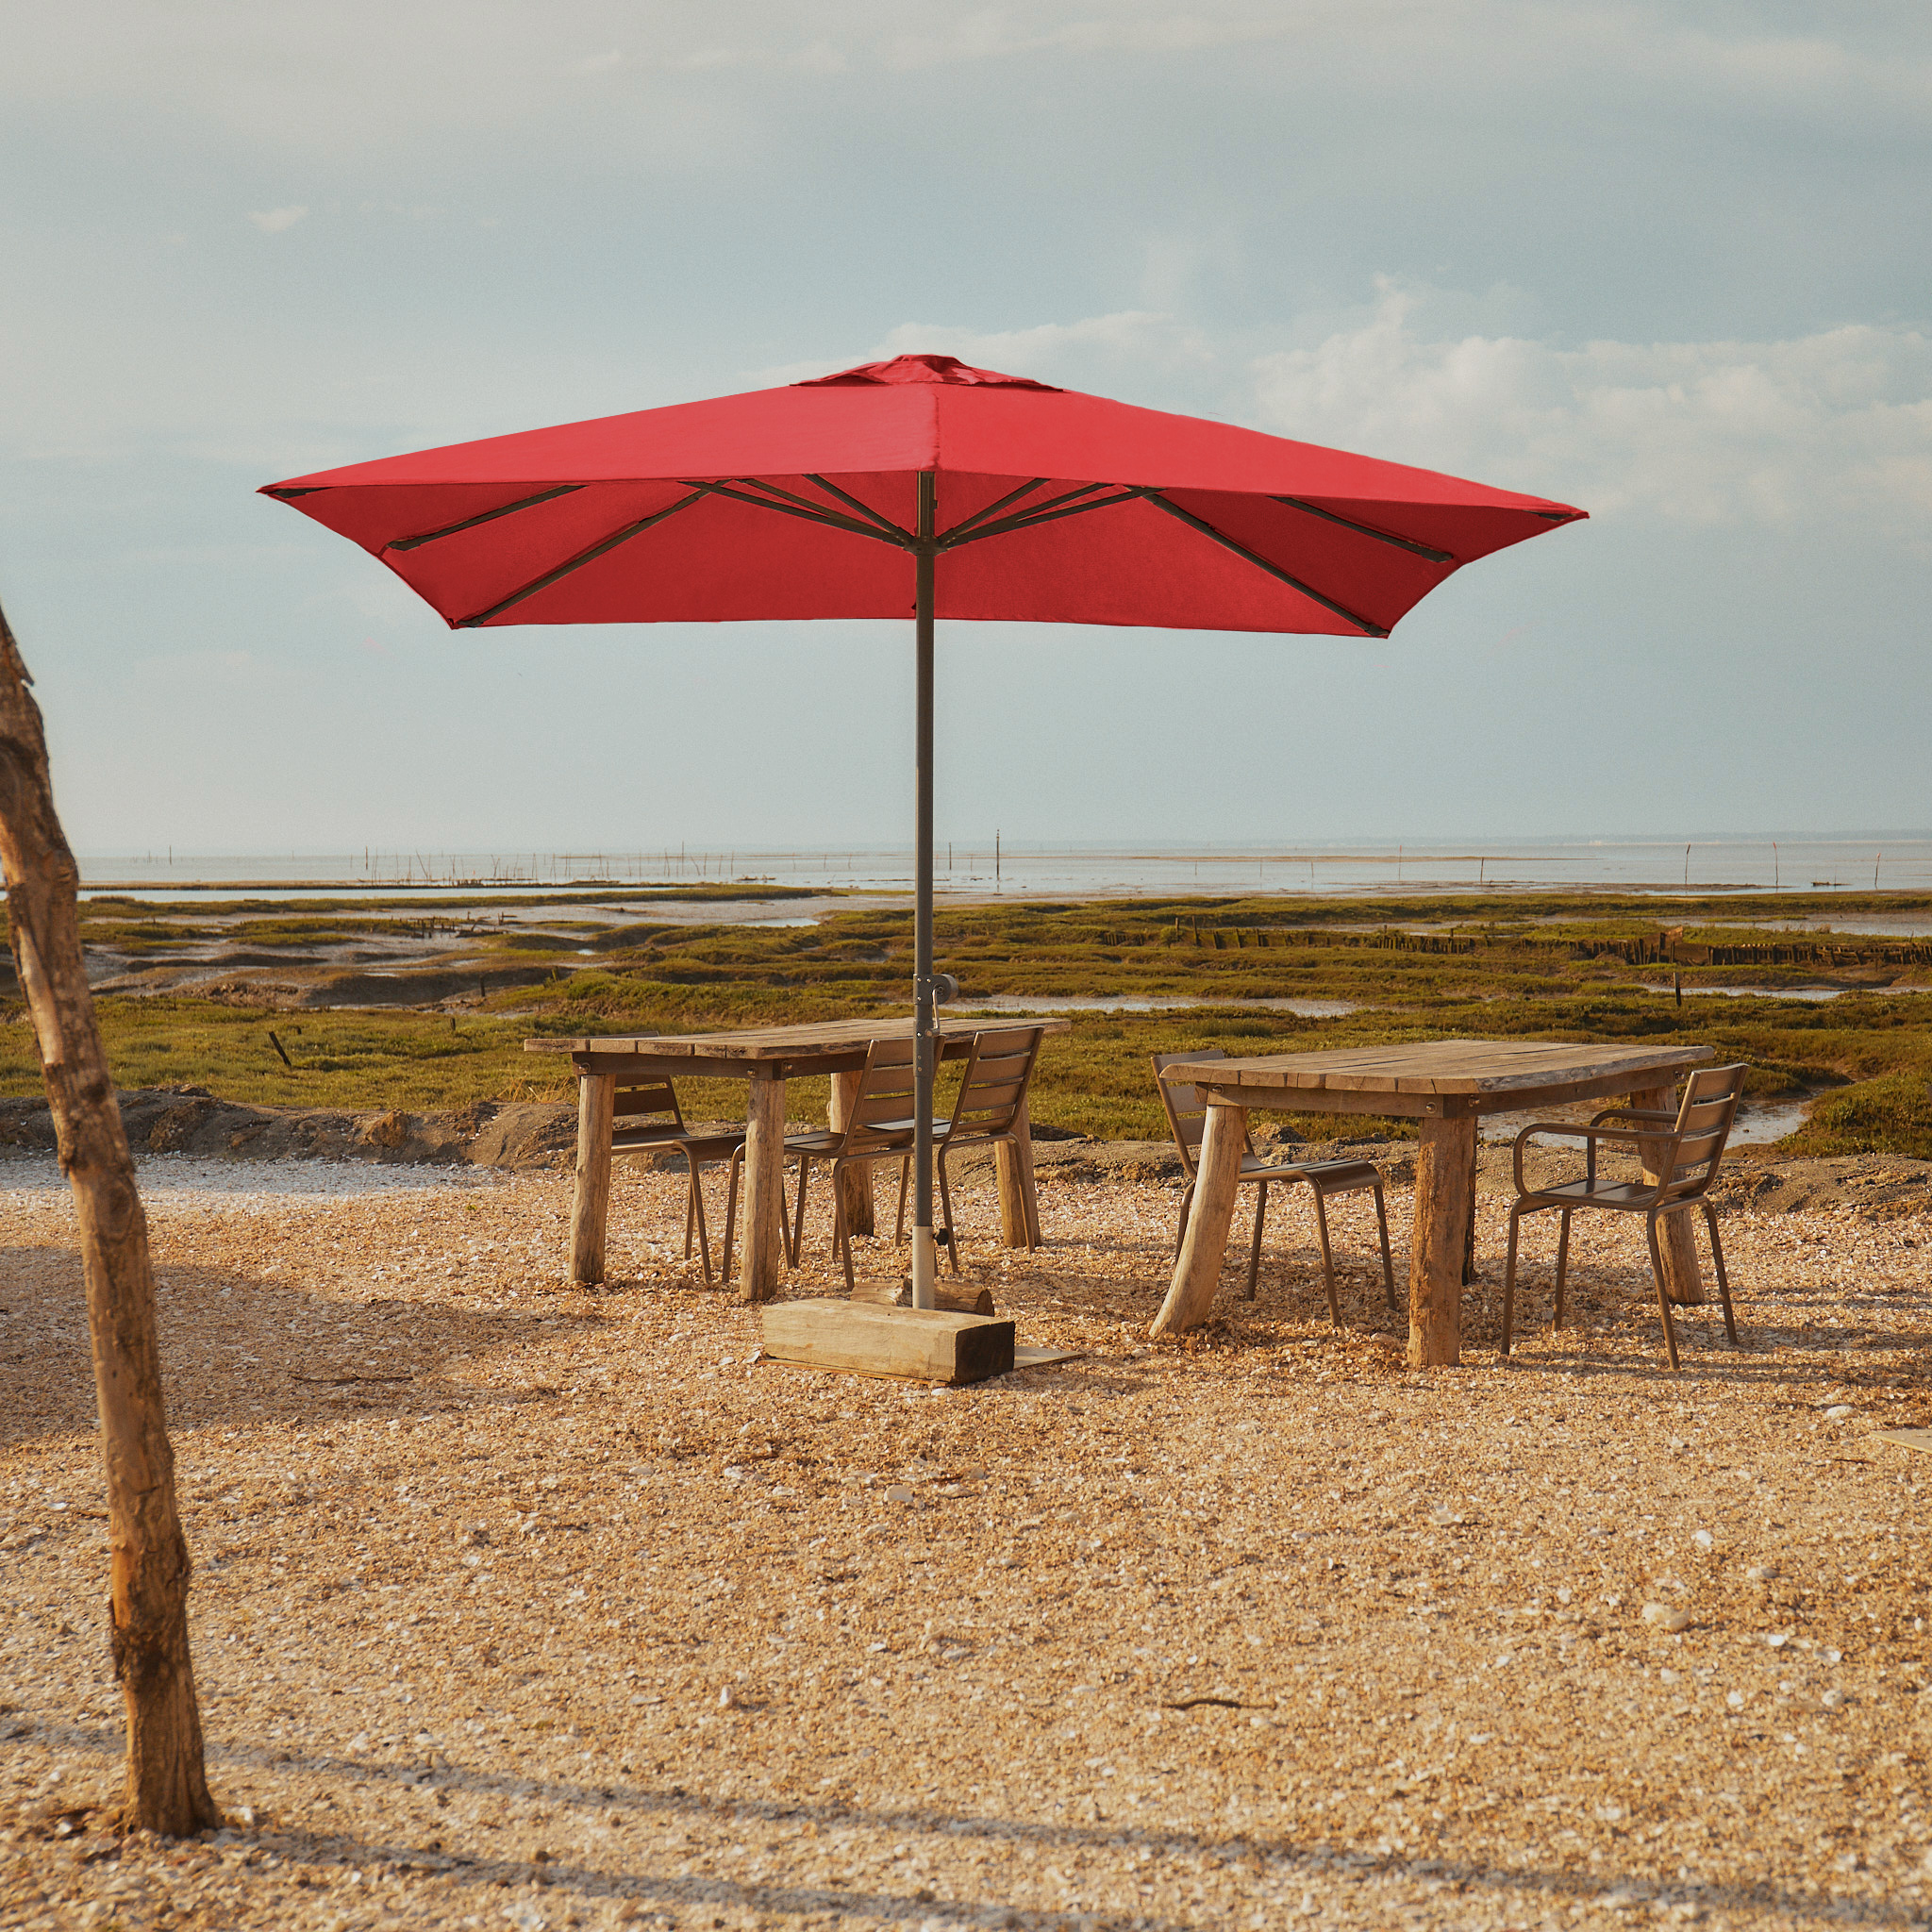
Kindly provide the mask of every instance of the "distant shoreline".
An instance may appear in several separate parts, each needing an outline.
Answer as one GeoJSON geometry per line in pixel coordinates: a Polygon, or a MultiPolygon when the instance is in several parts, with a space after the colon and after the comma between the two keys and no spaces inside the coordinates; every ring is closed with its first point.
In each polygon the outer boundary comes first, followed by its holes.
{"type": "MultiPolygon", "coordinates": [[[[1729,894],[1932,891],[1932,832],[1899,830],[1866,834],[1715,836],[1707,838],[1313,842],[1291,846],[1008,841],[940,841],[935,852],[936,885],[942,893],[1107,898],[1205,892],[1292,896],[1551,891],[1729,894]]],[[[845,848],[669,848],[594,851],[231,855],[161,852],[81,858],[85,892],[417,893],[742,889],[747,898],[792,892],[910,892],[913,855],[902,844],[845,848]]]]}

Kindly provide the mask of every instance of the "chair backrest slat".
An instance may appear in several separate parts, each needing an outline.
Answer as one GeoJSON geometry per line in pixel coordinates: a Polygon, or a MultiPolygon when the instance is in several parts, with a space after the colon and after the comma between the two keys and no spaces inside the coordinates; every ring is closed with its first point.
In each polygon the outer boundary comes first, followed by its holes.
{"type": "Polygon", "coordinates": [[[1675,1125],[1670,1143],[1660,1193],[1662,1198],[1674,1200],[1704,1193],[1715,1178],[1741,1098],[1747,1068],[1741,1064],[1696,1071],[1686,1082],[1675,1125]]]}
{"type": "Polygon", "coordinates": [[[1001,1136],[1012,1132],[1020,1106],[1025,1096],[1044,1030],[1037,1026],[985,1031],[975,1036],[952,1116],[948,1138],[951,1141],[1001,1136]]]}
{"type": "Polygon", "coordinates": [[[874,1041],[870,1047],[860,1079],[848,1109],[842,1151],[850,1154],[874,1144],[902,1141],[910,1131],[915,1101],[915,1048],[911,1039],[874,1041]]]}
{"type": "Polygon", "coordinates": [[[1220,1061],[1227,1058],[1221,1048],[1211,1048],[1151,1056],[1158,1091],[1186,1172],[1191,1178],[1206,1128],[1207,1106],[1196,1085],[1183,1081],[1171,1081],[1163,1077],[1165,1068],[1179,1064],[1220,1061]]]}
{"type": "Polygon", "coordinates": [[[669,1115],[669,1124],[681,1128],[683,1124],[674,1087],[667,1078],[619,1086],[615,1092],[613,1102],[613,1119],[628,1126],[642,1125],[648,1116],[669,1115]]]}

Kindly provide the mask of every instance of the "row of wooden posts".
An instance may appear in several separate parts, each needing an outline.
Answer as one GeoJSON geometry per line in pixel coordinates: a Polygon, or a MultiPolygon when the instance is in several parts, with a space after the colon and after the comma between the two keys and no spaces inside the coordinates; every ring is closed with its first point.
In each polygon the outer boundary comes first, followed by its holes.
{"type": "Polygon", "coordinates": [[[1359,933],[1307,927],[1206,924],[1198,920],[1177,918],[1169,930],[1100,931],[1088,936],[1091,943],[1119,946],[1180,943],[1218,950],[1256,947],[1367,949],[1426,955],[1464,955],[1493,949],[1581,959],[1618,958],[1630,964],[1740,965],[1811,964],[1831,967],[1932,964],[1932,941],[1831,939],[1708,943],[1687,941],[1673,930],[1611,938],[1580,940],[1483,933],[1417,933],[1390,928],[1359,933]]]}

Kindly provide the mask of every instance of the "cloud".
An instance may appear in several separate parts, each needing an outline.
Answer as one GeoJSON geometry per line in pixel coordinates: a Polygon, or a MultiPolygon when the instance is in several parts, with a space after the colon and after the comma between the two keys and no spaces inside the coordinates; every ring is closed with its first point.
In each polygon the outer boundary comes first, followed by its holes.
{"type": "Polygon", "coordinates": [[[773,386],[919,350],[950,353],[971,363],[1160,407],[1219,416],[1303,441],[1341,447],[1576,503],[1597,515],[1694,527],[1858,526],[1868,534],[1932,552],[1932,336],[1900,325],[1857,324],[1783,341],[1592,341],[1577,347],[1533,337],[1442,329],[1430,316],[1484,307],[1479,300],[1382,282],[1371,306],[1303,345],[1249,353],[1252,343],[1154,311],[1129,310],[993,332],[957,325],[899,324],[863,351],[764,369],[747,375],[748,386],[773,386]]]}
{"type": "Polygon", "coordinates": [[[265,234],[278,234],[290,228],[306,218],[309,209],[305,206],[291,206],[262,211],[252,212],[247,218],[265,234]]]}
{"type": "Polygon", "coordinates": [[[1785,341],[1592,341],[1578,347],[1506,336],[1438,337],[1424,325],[1427,295],[1384,283],[1368,316],[1312,345],[1266,353],[1252,362],[1258,424],[1275,433],[1347,447],[1574,501],[1601,516],[1643,516],[1687,525],[1756,525],[1777,526],[1850,518],[1913,544],[1932,546],[1932,338],[1906,326],[1857,324],[1785,341]]]}

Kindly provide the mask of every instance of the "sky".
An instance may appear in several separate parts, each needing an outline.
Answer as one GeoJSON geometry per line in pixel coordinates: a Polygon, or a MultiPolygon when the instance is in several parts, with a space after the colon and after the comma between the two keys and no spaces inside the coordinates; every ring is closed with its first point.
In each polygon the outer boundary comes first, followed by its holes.
{"type": "Polygon", "coordinates": [[[939,635],[939,838],[1278,845],[1318,841],[1859,831],[1932,825],[1924,740],[1932,686],[1932,10],[1924,6],[1362,0],[1034,0],[1018,8],[828,0],[521,3],[92,0],[86,8],[8,8],[0,90],[0,598],[38,681],[68,836],[79,853],[787,847],[907,841],[912,804],[909,625],[523,627],[455,634],[365,554],[253,491],[276,478],[408,449],[774,384],[911,349],[1460,475],[1582,506],[1592,518],[1469,567],[1379,641],[961,623],[939,635]]]}

